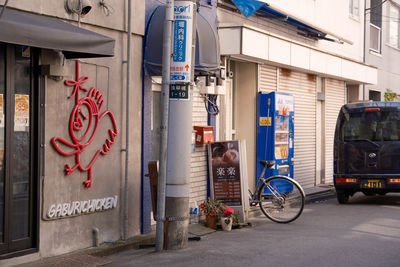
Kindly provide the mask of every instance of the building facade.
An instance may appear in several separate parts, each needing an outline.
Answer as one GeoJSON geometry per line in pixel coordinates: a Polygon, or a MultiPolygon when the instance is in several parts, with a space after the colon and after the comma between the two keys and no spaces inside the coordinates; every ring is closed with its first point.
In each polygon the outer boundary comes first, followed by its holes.
{"type": "Polygon", "coordinates": [[[390,93],[400,94],[400,70],[397,63],[400,59],[399,26],[399,19],[400,1],[382,1],[368,0],[364,9],[365,19],[365,46],[364,51],[365,63],[375,65],[378,69],[378,79],[376,85],[369,85],[365,86],[363,96],[365,100],[381,101],[385,101],[385,94],[390,93]]]}
{"type": "Polygon", "coordinates": [[[231,88],[226,89],[234,95],[232,115],[227,114],[230,125],[221,125],[221,127],[229,128],[234,125],[233,129],[227,129],[224,138],[246,139],[249,183],[251,189],[255,184],[255,158],[256,142],[256,93],[274,91],[292,93],[295,99],[294,150],[294,176],[306,189],[322,184],[332,184],[333,160],[333,135],[338,109],[351,98],[360,99],[361,85],[376,82],[376,69],[363,63],[362,58],[363,37],[362,30],[362,20],[356,20],[348,16],[348,2],[336,3],[301,1],[294,5],[287,1],[263,1],[255,7],[256,12],[246,17],[241,13],[237,13],[237,9],[249,10],[254,7],[244,1],[220,1],[218,11],[218,23],[221,53],[227,60],[228,71],[232,71],[233,79],[226,79],[231,88]],[[251,109],[243,103],[253,103],[255,108],[251,109]]]}
{"type": "MultiPolygon", "coordinates": [[[[295,6],[291,1],[228,1],[198,1],[198,13],[207,18],[208,22],[217,29],[220,54],[219,67],[225,75],[222,83],[217,82],[219,76],[214,73],[198,73],[192,92],[193,109],[193,126],[214,126],[215,140],[244,140],[246,144],[246,171],[245,175],[250,189],[254,189],[256,180],[256,169],[257,93],[262,92],[283,92],[293,94],[295,99],[294,140],[294,177],[304,188],[312,190],[319,185],[332,184],[333,164],[333,140],[335,123],[339,109],[345,103],[362,99],[364,85],[375,84],[377,79],[377,71],[375,67],[363,63],[363,47],[364,43],[363,24],[363,2],[355,5],[351,15],[348,1],[327,2],[323,1],[298,1],[295,6]],[[216,108],[218,112],[209,111],[216,108]]],[[[148,146],[143,152],[150,151],[145,158],[149,161],[158,159],[160,112],[161,79],[150,71],[146,73],[144,94],[145,98],[144,114],[150,114],[143,120],[150,132],[144,125],[144,132],[149,132],[146,138],[148,146]]],[[[205,200],[210,194],[207,145],[194,145],[191,160],[190,205],[205,200]]],[[[148,1],[147,22],[159,1],[148,1]]],[[[147,168],[145,159],[143,169],[147,168]]]]}
{"type": "MultiPolygon", "coordinates": [[[[72,7],[72,14],[66,10],[65,4],[77,2],[44,0],[25,3],[11,1],[0,19],[1,30],[10,28],[8,38],[0,37],[0,149],[1,171],[0,186],[0,265],[33,260],[65,253],[150,232],[154,229],[150,186],[147,175],[149,162],[160,160],[162,25],[166,1],[103,1],[87,10],[72,7]],[[16,17],[27,25],[19,34],[11,34],[16,17]],[[37,25],[34,29],[41,38],[29,35],[29,25],[37,25]]],[[[296,2],[275,0],[259,1],[199,0],[197,5],[195,81],[190,90],[192,109],[192,126],[213,126],[215,141],[240,140],[246,142],[246,179],[250,189],[255,189],[256,167],[257,96],[259,92],[286,92],[294,95],[294,177],[305,189],[332,183],[333,161],[333,139],[336,117],[341,106],[349,101],[363,99],[363,88],[377,83],[377,69],[364,63],[363,2],[354,1],[315,1],[301,0],[296,2]]],[[[208,145],[196,145],[194,139],[190,161],[190,205],[204,201],[210,194],[208,154],[208,145]]]]}
{"type": "Polygon", "coordinates": [[[6,7],[1,6],[0,55],[1,162],[0,191],[0,265],[13,264],[66,253],[89,247],[96,243],[112,242],[141,234],[141,179],[142,71],[142,46],[144,33],[145,7],[142,1],[99,1],[82,1],[86,5],[79,8],[78,1],[42,1],[10,1],[6,7]]]}

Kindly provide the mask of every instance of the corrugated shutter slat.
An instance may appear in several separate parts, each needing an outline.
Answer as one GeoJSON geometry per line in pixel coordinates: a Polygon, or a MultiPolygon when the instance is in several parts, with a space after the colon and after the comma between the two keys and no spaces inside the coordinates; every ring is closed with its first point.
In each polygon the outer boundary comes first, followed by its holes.
{"type": "Polygon", "coordinates": [[[328,184],[333,183],[333,151],[334,133],[336,125],[337,116],[342,105],[345,104],[346,98],[346,87],[345,82],[331,79],[326,79],[325,96],[325,161],[325,178],[323,182],[328,184]]]}
{"type": "Polygon", "coordinates": [[[283,73],[281,69],[279,80],[279,86],[278,91],[293,94],[295,98],[294,141],[294,178],[305,188],[313,187],[315,183],[316,157],[316,80],[314,76],[292,71],[285,70],[283,73]]]}

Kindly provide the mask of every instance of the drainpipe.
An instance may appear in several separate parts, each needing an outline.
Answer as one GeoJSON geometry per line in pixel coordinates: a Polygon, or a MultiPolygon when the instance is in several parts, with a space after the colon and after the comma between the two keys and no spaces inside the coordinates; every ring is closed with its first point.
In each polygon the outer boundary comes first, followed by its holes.
{"type": "Polygon", "coordinates": [[[130,118],[129,114],[130,100],[129,102],[130,96],[129,92],[130,90],[130,82],[131,62],[130,58],[131,42],[131,0],[128,0],[128,14],[127,51],[127,71],[126,76],[127,74],[126,85],[126,144],[125,167],[125,180],[124,184],[125,188],[124,197],[124,216],[123,239],[126,240],[127,238],[128,216],[128,182],[129,160],[129,134],[130,118]]]}
{"type": "MultiPolygon", "coordinates": [[[[366,57],[366,0],[364,0],[364,28],[363,45],[363,63],[365,63],[366,57]]],[[[363,83],[363,100],[365,100],[365,83],[363,83]]]]}
{"type": "Polygon", "coordinates": [[[47,75],[43,75],[42,82],[42,88],[40,88],[40,93],[42,94],[40,98],[41,118],[42,119],[41,124],[41,142],[40,146],[42,150],[41,167],[41,192],[42,196],[40,200],[41,202],[41,206],[42,220],[47,220],[44,209],[44,184],[45,180],[46,162],[46,119],[47,119],[46,115],[47,93],[47,75]]]}

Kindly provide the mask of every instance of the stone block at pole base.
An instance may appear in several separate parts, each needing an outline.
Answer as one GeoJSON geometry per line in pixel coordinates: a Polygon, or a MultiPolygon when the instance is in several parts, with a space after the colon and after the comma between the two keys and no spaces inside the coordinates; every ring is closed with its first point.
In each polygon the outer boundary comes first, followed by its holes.
{"type": "Polygon", "coordinates": [[[187,248],[188,244],[189,215],[189,197],[166,197],[166,216],[167,220],[164,228],[166,234],[164,239],[165,249],[172,250],[187,248]]]}

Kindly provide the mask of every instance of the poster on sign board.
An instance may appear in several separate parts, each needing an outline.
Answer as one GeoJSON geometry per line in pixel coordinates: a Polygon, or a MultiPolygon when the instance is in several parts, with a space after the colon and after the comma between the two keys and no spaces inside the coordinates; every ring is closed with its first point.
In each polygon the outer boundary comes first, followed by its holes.
{"type": "Polygon", "coordinates": [[[14,131],[18,132],[19,131],[29,131],[29,95],[19,94],[15,94],[15,104],[14,125],[14,131]]]}
{"type": "Polygon", "coordinates": [[[240,215],[241,221],[247,221],[247,211],[248,201],[244,192],[247,192],[247,183],[245,149],[245,145],[241,144],[238,140],[233,140],[231,141],[223,141],[210,144],[208,148],[209,153],[209,163],[211,198],[221,200],[221,202],[230,207],[234,208],[235,211],[239,211],[240,215]]]}

